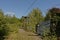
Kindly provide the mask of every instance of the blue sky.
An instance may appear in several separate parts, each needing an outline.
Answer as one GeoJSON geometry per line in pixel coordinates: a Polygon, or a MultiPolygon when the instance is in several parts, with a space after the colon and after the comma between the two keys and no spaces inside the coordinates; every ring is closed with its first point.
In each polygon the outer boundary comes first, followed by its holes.
{"type": "Polygon", "coordinates": [[[39,8],[42,11],[43,15],[45,15],[48,9],[52,8],[52,7],[59,7],[60,8],[60,0],[38,0],[34,3],[34,5],[30,7],[30,6],[35,0],[0,0],[0,9],[2,9],[4,11],[5,14],[12,14],[12,15],[15,14],[19,19],[20,17],[25,16],[34,8],[39,8]],[[28,11],[27,10],[30,7],[30,9],[28,11]],[[27,11],[27,12],[26,12],[27,11]]]}

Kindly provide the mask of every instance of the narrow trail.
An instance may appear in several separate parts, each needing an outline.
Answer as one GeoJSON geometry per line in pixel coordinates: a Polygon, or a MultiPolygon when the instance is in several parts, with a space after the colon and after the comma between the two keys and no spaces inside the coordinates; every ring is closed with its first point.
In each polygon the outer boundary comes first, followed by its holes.
{"type": "Polygon", "coordinates": [[[41,40],[41,38],[35,34],[31,32],[27,32],[22,29],[18,30],[21,32],[19,32],[20,34],[20,38],[21,36],[22,40],[41,40]]]}
{"type": "Polygon", "coordinates": [[[40,37],[35,34],[31,32],[24,31],[23,29],[19,29],[18,33],[14,34],[11,34],[9,38],[6,40],[42,40],[40,37]]]}

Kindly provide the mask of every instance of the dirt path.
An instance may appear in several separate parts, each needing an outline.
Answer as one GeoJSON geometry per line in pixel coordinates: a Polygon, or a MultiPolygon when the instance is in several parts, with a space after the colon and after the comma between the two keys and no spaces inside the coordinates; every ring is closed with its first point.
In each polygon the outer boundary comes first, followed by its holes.
{"type": "Polygon", "coordinates": [[[42,40],[40,37],[35,34],[31,32],[27,32],[22,29],[19,29],[19,32],[15,34],[11,34],[9,38],[6,40],[42,40]]]}

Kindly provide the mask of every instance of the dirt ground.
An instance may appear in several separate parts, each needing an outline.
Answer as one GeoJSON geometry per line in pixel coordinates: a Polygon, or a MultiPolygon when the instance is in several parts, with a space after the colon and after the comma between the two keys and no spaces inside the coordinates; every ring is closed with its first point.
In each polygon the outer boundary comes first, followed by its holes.
{"type": "Polygon", "coordinates": [[[4,40],[42,40],[39,35],[38,37],[35,33],[29,32],[27,32],[22,29],[18,29],[20,30],[16,33],[10,34],[8,38],[4,40]]]}

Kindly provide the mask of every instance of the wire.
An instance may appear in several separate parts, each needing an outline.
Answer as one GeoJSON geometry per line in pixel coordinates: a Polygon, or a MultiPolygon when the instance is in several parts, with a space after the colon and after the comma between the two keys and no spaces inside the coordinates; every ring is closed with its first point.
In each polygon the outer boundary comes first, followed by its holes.
{"type": "Polygon", "coordinates": [[[53,4],[53,7],[60,6],[60,4],[59,3],[55,4],[57,3],[53,4]]]}
{"type": "Polygon", "coordinates": [[[25,13],[27,13],[30,8],[34,5],[37,0],[35,0],[28,8],[25,13]]]}

